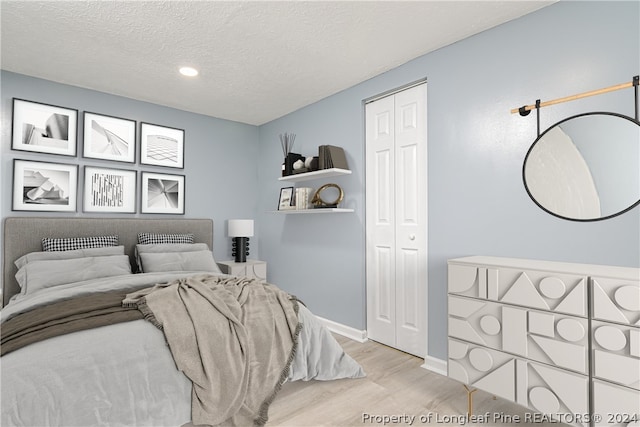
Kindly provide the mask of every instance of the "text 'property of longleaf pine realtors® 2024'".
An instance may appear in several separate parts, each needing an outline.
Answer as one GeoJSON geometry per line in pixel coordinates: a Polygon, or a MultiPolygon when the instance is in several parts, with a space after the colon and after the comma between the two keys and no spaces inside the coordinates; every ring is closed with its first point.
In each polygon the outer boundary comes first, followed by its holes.
{"type": "MultiPolygon", "coordinates": [[[[487,412],[480,414],[461,414],[449,415],[432,412],[418,415],[406,414],[380,414],[362,413],[362,423],[374,425],[393,425],[400,424],[412,426],[413,425],[432,425],[436,424],[451,425],[484,424],[494,423],[503,424],[534,424],[558,422],[571,424],[578,423],[584,423],[588,424],[591,420],[599,422],[606,418],[600,414],[572,414],[562,413],[556,414],[526,413],[522,415],[507,414],[503,412],[487,412]]],[[[624,414],[609,414],[611,419],[616,420],[618,415],[622,416],[624,414]]],[[[636,420],[640,419],[640,414],[634,414],[636,420]]],[[[624,418],[630,418],[630,415],[624,418]]]]}

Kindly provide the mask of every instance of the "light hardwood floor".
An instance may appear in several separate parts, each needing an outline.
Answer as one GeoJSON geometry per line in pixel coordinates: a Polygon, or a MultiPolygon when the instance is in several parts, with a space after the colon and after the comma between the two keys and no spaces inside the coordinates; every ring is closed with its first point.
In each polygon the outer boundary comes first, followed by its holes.
{"type": "MultiPolygon", "coordinates": [[[[270,408],[268,426],[335,426],[458,425],[465,423],[467,411],[467,393],[462,384],[422,368],[424,360],[372,341],[359,343],[338,335],[334,335],[349,355],[359,362],[367,374],[367,378],[326,381],[299,381],[285,384],[270,408]],[[398,416],[396,419],[387,418],[384,424],[384,417],[398,416]]],[[[479,390],[473,393],[474,414],[477,422],[465,425],[499,426],[525,424],[534,425],[533,419],[525,422],[531,412],[525,408],[479,390]],[[515,416],[520,416],[519,422],[515,422],[515,416]]],[[[535,423],[536,426],[553,425],[550,423],[535,423]]]]}

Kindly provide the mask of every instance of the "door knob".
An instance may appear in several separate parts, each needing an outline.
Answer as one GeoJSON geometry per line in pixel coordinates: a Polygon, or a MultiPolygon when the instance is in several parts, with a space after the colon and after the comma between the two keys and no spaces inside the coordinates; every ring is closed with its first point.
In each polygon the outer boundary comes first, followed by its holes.
{"type": "Polygon", "coordinates": [[[414,234],[410,234],[412,235],[409,235],[409,239],[413,241],[414,239],[415,241],[416,236],[414,234]]]}

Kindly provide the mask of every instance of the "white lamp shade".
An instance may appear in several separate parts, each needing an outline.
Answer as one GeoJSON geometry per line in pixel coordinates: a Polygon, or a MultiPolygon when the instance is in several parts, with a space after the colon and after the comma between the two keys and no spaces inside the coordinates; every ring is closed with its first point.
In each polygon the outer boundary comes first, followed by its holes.
{"type": "Polygon", "coordinates": [[[229,237],[252,237],[254,232],[254,220],[237,219],[228,221],[228,233],[229,237]]]}

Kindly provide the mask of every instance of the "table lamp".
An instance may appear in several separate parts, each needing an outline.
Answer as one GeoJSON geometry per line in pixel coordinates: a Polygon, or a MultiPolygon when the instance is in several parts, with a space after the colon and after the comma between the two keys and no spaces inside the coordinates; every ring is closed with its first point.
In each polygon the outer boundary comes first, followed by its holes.
{"type": "Polygon", "coordinates": [[[242,262],[246,262],[246,256],[249,255],[249,237],[252,237],[254,232],[254,220],[238,219],[228,220],[228,234],[230,238],[231,236],[233,241],[232,248],[232,254],[235,258],[235,262],[241,263],[242,262]]]}

